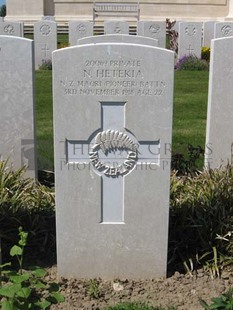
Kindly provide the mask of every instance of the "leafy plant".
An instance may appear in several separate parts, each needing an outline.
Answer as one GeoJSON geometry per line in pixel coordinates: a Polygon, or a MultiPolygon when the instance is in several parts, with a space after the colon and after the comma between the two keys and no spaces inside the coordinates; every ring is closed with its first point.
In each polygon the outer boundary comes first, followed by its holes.
{"type": "Polygon", "coordinates": [[[167,18],[166,21],[166,34],[168,38],[169,42],[169,47],[167,47],[177,53],[178,51],[178,33],[174,28],[176,21],[171,21],[171,20],[167,18]]]}
{"type": "Polygon", "coordinates": [[[55,199],[53,190],[41,185],[33,180],[25,177],[25,168],[13,171],[11,166],[7,161],[0,162],[0,240],[1,238],[3,256],[7,262],[10,258],[9,253],[11,248],[17,241],[18,226],[22,226],[29,234],[27,241],[27,254],[25,258],[28,260],[29,255],[31,260],[38,259],[42,260],[45,256],[55,260],[55,199]]]}
{"type": "Polygon", "coordinates": [[[52,304],[60,303],[64,301],[63,296],[59,292],[59,286],[55,283],[47,283],[43,280],[46,274],[45,270],[38,267],[35,267],[27,271],[23,269],[24,250],[27,243],[28,233],[24,232],[20,226],[19,231],[19,240],[18,244],[13,246],[10,251],[10,255],[17,258],[19,267],[18,271],[14,271],[13,269],[8,269],[11,265],[10,263],[6,263],[0,266],[0,294],[1,298],[0,303],[2,310],[35,309],[35,310],[44,309],[49,309],[52,304]]]}
{"type": "Polygon", "coordinates": [[[97,299],[101,297],[101,293],[100,289],[99,284],[96,279],[91,279],[90,282],[89,288],[88,292],[91,297],[97,299]]]}
{"type": "Polygon", "coordinates": [[[177,175],[183,175],[188,174],[192,175],[197,172],[197,163],[200,158],[203,158],[204,152],[204,151],[201,146],[199,146],[195,147],[189,144],[187,150],[187,154],[188,154],[185,158],[185,155],[180,153],[172,154],[172,163],[171,161],[172,170],[175,170],[177,175]]]}
{"type": "Polygon", "coordinates": [[[226,293],[221,295],[222,296],[215,298],[211,298],[212,302],[209,306],[204,300],[200,299],[200,303],[203,307],[206,310],[214,310],[212,309],[221,310],[233,310],[233,288],[230,288],[226,293]]]}
{"type": "Polygon", "coordinates": [[[199,71],[208,70],[209,68],[208,62],[206,60],[200,59],[194,55],[191,55],[189,56],[186,55],[181,58],[180,58],[176,64],[176,70],[182,70],[199,71]]]}
{"type": "Polygon", "coordinates": [[[39,70],[52,70],[52,61],[50,60],[44,60],[42,64],[40,65],[39,70]]]}
{"type": "Polygon", "coordinates": [[[207,61],[208,63],[210,60],[210,48],[208,47],[202,47],[201,56],[201,58],[207,61]]]}
{"type": "Polygon", "coordinates": [[[220,275],[223,268],[228,264],[233,264],[233,239],[229,233],[232,232],[233,218],[233,166],[228,167],[216,170],[206,170],[197,174],[193,177],[188,176],[182,176],[178,177],[175,172],[171,180],[170,209],[169,263],[173,266],[181,261],[186,262],[186,266],[189,266],[190,271],[194,270],[200,266],[204,267],[214,277],[220,275]],[[230,235],[226,242],[227,235],[230,235]]]}
{"type": "Polygon", "coordinates": [[[0,15],[1,17],[5,17],[6,15],[6,6],[4,3],[1,7],[0,5],[0,15]]]}

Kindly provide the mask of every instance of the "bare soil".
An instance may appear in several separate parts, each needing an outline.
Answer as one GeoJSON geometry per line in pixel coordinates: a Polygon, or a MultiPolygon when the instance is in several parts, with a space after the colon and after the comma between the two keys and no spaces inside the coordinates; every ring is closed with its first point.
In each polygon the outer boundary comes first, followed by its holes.
{"type": "MultiPolygon", "coordinates": [[[[106,281],[100,279],[90,280],[60,279],[59,282],[61,287],[61,291],[65,298],[65,302],[59,305],[53,305],[51,309],[56,310],[97,310],[106,309],[107,306],[112,306],[124,302],[143,302],[155,307],[161,306],[165,308],[167,307],[176,306],[178,310],[204,310],[200,304],[199,299],[201,298],[210,303],[211,298],[219,296],[233,286],[233,271],[229,270],[222,273],[221,278],[212,279],[210,275],[200,269],[195,275],[183,274],[175,272],[173,276],[163,279],[137,281],[125,279],[122,280],[106,281]]],[[[57,279],[57,271],[55,266],[48,270],[47,281],[53,281],[57,279]]]]}

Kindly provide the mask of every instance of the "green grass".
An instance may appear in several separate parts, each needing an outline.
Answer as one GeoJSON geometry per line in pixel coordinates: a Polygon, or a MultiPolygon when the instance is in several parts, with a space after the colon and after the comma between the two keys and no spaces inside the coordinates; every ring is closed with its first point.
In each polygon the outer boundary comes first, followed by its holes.
{"type": "Polygon", "coordinates": [[[208,82],[208,71],[177,71],[175,74],[174,101],[173,124],[173,152],[175,153],[179,152],[184,154],[187,150],[187,145],[190,144],[194,146],[201,145],[204,149],[205,141],[206,120],[207,114],[207,104],[208,82]]]}
{"type": "MultiPolygon", "coordinates": [[[[204,149],[205,141],[206,120],[207,110],[208,73],[207,71],[177,71],[175,74],[174,101],[173,139],[173,153],[187,153],[187,148],[188,144],[195,146],[199,145],[204,149]]],[[[52,92],[52,75],[51,71],[36,71],[36,101],[37,123],[38,154],[39,162],[38,167],[41,169],[53,170],[53,147],[52,92]]],[[[202,164],[200,161],[200,168],[202,164]]]]}
{"type": "Polygon", "coordinates": [[[38,147],[38,170],[53,170],[54,165],[53,160],[53,118],[52,95],[52,71],[45,70],[47,71],[37,71],[35,76],[36,78],[36,127],[38,147]]]}

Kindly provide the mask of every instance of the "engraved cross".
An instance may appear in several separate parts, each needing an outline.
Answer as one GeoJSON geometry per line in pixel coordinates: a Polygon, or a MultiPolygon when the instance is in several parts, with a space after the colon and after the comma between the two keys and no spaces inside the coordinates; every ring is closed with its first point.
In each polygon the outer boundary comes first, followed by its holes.
{"type": "Polygon", "coordinates": [[[160,141],[137,141],[135,136],[125,128],[125,102],[101,102],[102,117],[101,118],[101,128],[92,134],[89,139],[85,141],[77,141],[66,140],[67,164],[80,164],[87,165],[97,173],[101,178],[101,216],[100,223],[107,224],[124,224],[124,187],[125,177],[135,169],[144,166],[144,170],[148,168],[147,165],[154,168],[154,165],[159,165],[159,145],[160,141]]]}
{"type": "Polygon", "coordinates": [[[50,49],[47,45],[46,43],[41,49],[44,53],[44,60],[47,60],[48,58],[48,53],[50,50],[50,49]]]}
{"type": "Polygon", "coordinates": [[[194,49],[192,47],[191,49],[191,44],[188,45],[190,46],[186,49],[189,53],[189,55],[190,57],[193,53],[194,49]]]}

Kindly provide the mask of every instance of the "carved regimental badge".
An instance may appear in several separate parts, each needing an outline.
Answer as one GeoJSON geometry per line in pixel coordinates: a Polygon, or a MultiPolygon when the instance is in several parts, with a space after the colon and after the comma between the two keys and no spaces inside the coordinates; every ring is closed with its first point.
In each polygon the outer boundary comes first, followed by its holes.
{"type": "Polygon", "coordinates": [[[4,28],[4,32],[6,32],[8,34],[12,34],[16,31],[14,31],[14,26],[10,24],[6,25],[4,28]]]}
{"type": "Polygon", "coordinates": [[[48,36],[50,34],[51,30],[50,26],[46,24],[44,24],[40,27],[40,31],[43,37],[44,36],[48,36]]]}
{"type": "Polygon", "coordinates": [[[89,154],[91,163],[95,169],[107,176],[112,177],[122,176],[128,173],[135,167],[138,157],[137,145],[126,133],[115,130],[106,130],[98,133],[95,138],[95,142],[89,154]],[[115,162],[111,161],[111,154],[116,152],[120,155],[118,160],[115,158],[115,162]]]}

